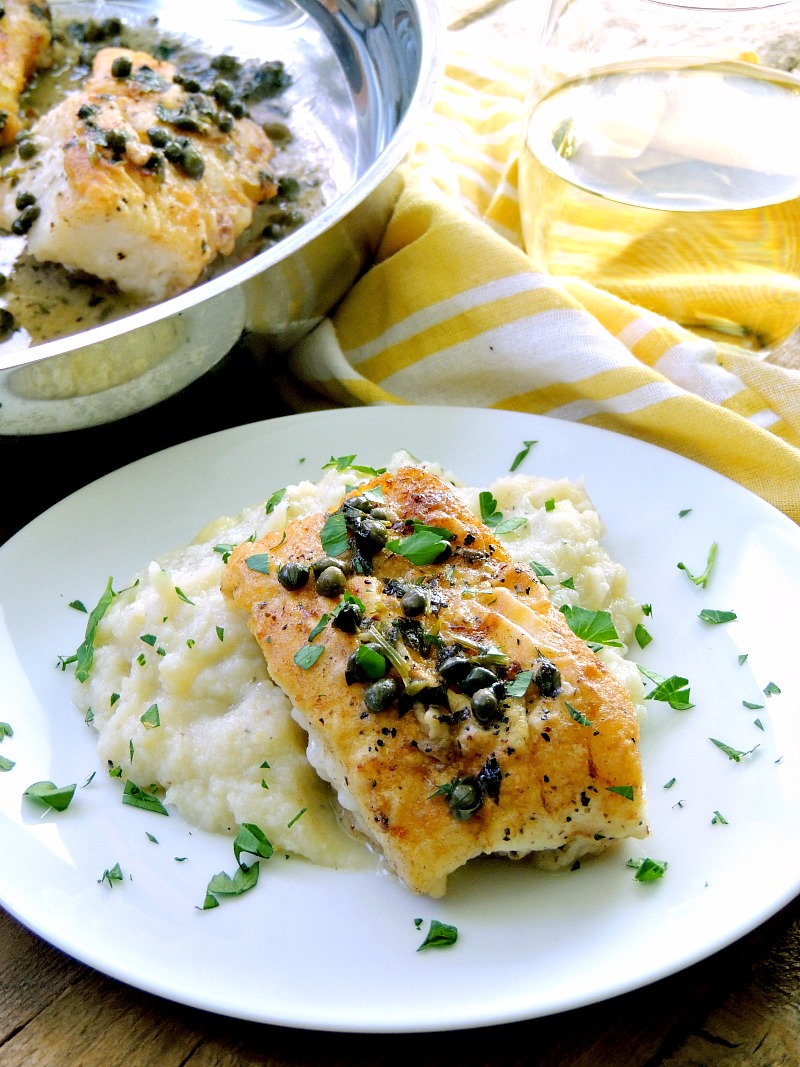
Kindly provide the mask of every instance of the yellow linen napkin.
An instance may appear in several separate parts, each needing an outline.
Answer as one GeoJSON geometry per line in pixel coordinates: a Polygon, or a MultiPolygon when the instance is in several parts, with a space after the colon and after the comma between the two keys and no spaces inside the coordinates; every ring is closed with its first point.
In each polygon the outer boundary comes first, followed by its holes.
{"type": "Polygon", "coordinates": [[[589,284],[539,273],[522,250],[517,191],[517,157],[526,71],[493,58],[452,51],[439,86],[437,100],[406,171],[404,186],[373,263],[329,317],[289,355],[289,399],[297,408],[341,405],[437,403],[526,411],[609,428],[676,451],[733,478],[800,522],[800,348],[791,340],[764,359],[735,347],[697,337],[668,320],[589,284]]]}

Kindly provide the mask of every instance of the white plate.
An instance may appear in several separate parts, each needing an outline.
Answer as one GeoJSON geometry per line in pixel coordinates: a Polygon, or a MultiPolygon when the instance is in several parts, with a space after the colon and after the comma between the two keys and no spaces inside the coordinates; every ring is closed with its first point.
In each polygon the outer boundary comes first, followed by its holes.
{"type": "Polygon", "coordinates": [[[234,1017],[305,1028],[375,1032],[464,1028],[542,1016],[607,998],[671,974],[729,944],[777,911],[800,891],[800,707],[794,606],[800,602],[800,529],[763,501],[713,472],[666,451],[594,428],[520,414],[445,408],[384,408],[312,413],[233,429],[176,447],[131,465],[88,486],[40,516],[0,550],[2,718],[15,729],[0,749],[17,766],[0,776],[0,902],[25,925],[75,958],[145,991],[234,1017]],[[355,453],[361,463],[381,466],[398,447],[440,462],[469,483],[485,483],[506,472],[525,440],[537,440],[520,471],[584,480],[608,527],[608,550],[628,568],[632,594],[652,606],[652,644],[633,658],[662,675],[688,678],[694,709],[682,712],[651,700],[641,742],[650,803],[651,837],[557,876],[502,861],[476,861],[452,877],[448,895],[439,901],[413,896],[385,873],[328,871],[297,860],[264,862],[257,889],[209,911],[198,910],[210,875],[232,868],[231,841],[193,831],[174,812],[169,819],[120,805],[120,787],[99,769],[92,734],[69,702],[71,679],[57,668],[57,657],[76,650],[87,619],[67,605],[76,597],[92,607],[111,575],[117,588],[143,563],[189,540],[207,521],[267,498],[276,487],[317,475],[330,456],[355,453]],[[35,780],[84,783],[94,770],[100,771],[65,812],[41,814],[21,794],[35,780]],[[458,926],[454,947],[416,951],[432,918],[458,926]],[[661,881],[639,884],[626,860],[646,855],[669,863],[661,881]],[[701,573],[714,540],[720,548],[708,588],[694,585],[676,563],[701,573]],[[697,618],[702,608],[735,610],[737,621],[713,627],[697,618]],[[736,763],[710,742],[711,736],[753,753],[736,763]],[[119,861],[126,880],[111,887],[97,881],[119,861]],[[770,682],[782,692],[765,697],[770,682]]]}

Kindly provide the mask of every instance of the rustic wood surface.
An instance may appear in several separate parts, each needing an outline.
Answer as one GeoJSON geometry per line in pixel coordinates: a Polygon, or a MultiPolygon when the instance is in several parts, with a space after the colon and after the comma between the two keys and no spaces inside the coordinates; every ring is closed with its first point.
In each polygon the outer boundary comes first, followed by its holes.
{"type": "MultiPolygon", "coordinates": [[[[56,950],[0,910],[0,1067],[324,1067],[397,1067],[454,1064],[464,1067],[510,1067],[533,1064],[549,1067],[797,1067],[800,1063],[800,899],[796,899],[761,927],[714,956],[656,984],[600,1004],[525,1023],[453,1033],[383,1036],[316,1033],[233,1021],[147,995],[96,972],[56,950]]],[[[96,477],[141,455],[191,436],[186,410],[209,432],[231,423],[217,401],[231,365],[227,360],[178,399],[112,426],[61,436],[57,449],[48,439],[6,439],[0,443],[4,490],[0,516],[0,542],[54,501],[96,477]]],[[[520,44],[528,30],[537,0],[441,0],[451,33],[489,42],[501,38],[520,44]]],[[[237,422],[283,413],[279,399],[265,412],[263,395],[254,396],[250,410],[238,389],[237,422]]],[[[238,351],[235,371],[240,378],[249,353],[238,351]]]]}

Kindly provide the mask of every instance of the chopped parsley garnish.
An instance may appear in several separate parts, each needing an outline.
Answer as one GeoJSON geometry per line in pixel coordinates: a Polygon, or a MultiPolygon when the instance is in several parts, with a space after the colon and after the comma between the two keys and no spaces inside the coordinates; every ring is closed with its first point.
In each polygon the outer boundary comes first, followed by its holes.
{"type": "Polygon", "coordinates": [[[524,698],[534,674],[534,669],[527,669],[529,670],[520,671],[513,680],[506,685],[506,692],[508,696],[524,698]]]}
{"type": "Polygon", "coordinates": [[[686,517],[694,509],[690,508],[685,508],[687,509],[682,509],[677,513],[680,518],[686,517]]]}
{"type": "Polygon", "coordinates": [[[742,703],[743,707],[749,710],[761,710],[766,706],[762,704],[757,704],[743,699],[742,703]]]}
{"type": "Polygon", "coordinates": [[[242,853],[254,855],[268,860],[273,855],[273,846],[264,833],[257,825],[250,823],[243,823],[238,832],[233,845],[234,854],[238,865],[242,866],[240,857],[242,853]]]}
{"type": "Polygon", "coordinates": [[[323,613],[319,620],[309,634],[308,639],[308,643],[313,642],[316,637],[324,630],[330,620],[331,616],[327,613],[323,613]]]}
{"type": "Polygon", "coordinates": [[[364,465],[354,464],[355,454],[337,457],[331,457],[329,461],[323,465],[322,469],[334,469],[338,472],[344,472],[348,468],[374,478],[386,472],[386,468],[376,468],[364,465]]]}
{"type": "Polygon", "coordinates": [[[0,772],[10,771],[16,764],[16,762],[4,756],[0,756],[0,772]]]}
{"type": "Polygon", "coordinates": [[[0,743],[6,737],[13,737],[13,730],[9,723],[5,722],[0,722],[0,743]]]}
{"type": "Polygon", "coordinates": [[[325,645],[307,643],[295,652],[293,659],[295,664],[303,670],[307,670],[315,664],[325,650],[325,645]]]}
{"type": "Polygon", "coordinates": [[[155,702],[140,716],[140,720],[147,729],[157,728],[160,724],[160,718],[158,706],[155,702]]]}
{"type": "Polygon", "coordinates": [[[175,592],[179,599],[188,604],[194,606],[194,602],[184,593],[180,587],[174,586],[175,592]]]}
{"type": "Polygon", "coordinates": [[[617,794],[627,799],[632,800],[634,799],[634,787],[630,785],[625,785],[621,786],[616,786],[606,787],[607,791],[617,794]]]}
{"type": "Polygon", "coordinates": [[[641,882],[651,882],[659,879],[663,877],[669,864],[665,861],[657,861],[647,857],[642,859],[637,858],[628,860],[626,866],[636,869],[635,880],[641,882]]]}
{"type": "Polygon", "coordinates": [[[610,614],[607,610],[591,610],[578,606],[562,605],[561,610],[572,631],[579,637],[588,643],[618,647],[622,645],[610,614]]]}
{"type": "Polygon", "coordinates": [[[327,517],[320,533],[321,544],[326,555],[335,558],[345,553],[349,547],[349,543],[345,517],[343,511],[337,511],[327,517]]]}
{"type": "Polygon", "coordinates": [[[636,625],[634,633],[638,646],[643,649],[653,641],[652,636],[646,628],[640,623],[636,625]]]}
{"type": "Polygon", "coordinates": [[[287,828],[291,828],[306,812],[308,808],[304,807],[297,812],[287,824],[287,828]]]}
{"type": "Polygon", "coordinates": [[[123,804],[168,816],[168,811],[156,795],[143,789],[130,780],[126,780],[122,797],[123,804]]]}
{"type": "Polygon", "coordinates": [[[708,739],[722,751],[727,755],[729,759],[737,763],[741,761],[745,756],[749,755],[756,750],[759,746],[757,745],[748,750],[738,750],[723,742],[713,737],[708,739]]]}
{"type": "Polygon", "coordinates": [[[224,563],[227,563],[229,558],[235,547],[233,544],[220,543],[213,546],[213,551],[221,555],[224,563]]]}
{"type": "Polygon", "coordinates": [[[665,783],[663,787],[665,789],[669,789],[673,787],[676,783],[676,779],[677,778],[673,777],[665,783]]]}
{"type": "Polygon", "coordinates": [[[276,491],[270,496],[266,502],[265,508],[266,514],[271,514],[283,499],[286,493],[286,488],[284,487],[276,491]]]}
{"type": "Polygon", "coordinates": [[[763,691],[766,696],[776,695],[781,693],[781,689],[773,682],[769,682],[763,691]]]}
{"type": "Polygon", "coordinates": [[[401,556],[413,564],[421,566],[435,562],[449,549],[449,543],[455,536],[452,532],[443,528],[431,526],[415,522],[413,533],[401,539],[388,540],[386,547],[388,551],[401,556]]]}
{"type": "Polygon", "coordinates": [[[527,457],[532,446],[539,442],[535,440],[527,440],[523,442],[523,449],[519,451],[512,462],[510,468],[510,472],[514,472],[527,457]]]}
{"type": "Polygon", "coordinates": [[[434,919],[432,920],[427,934],[417,951],[433,947],[437,948],[453,946],[456,943],[458,936],[457,928],[453,925],[444,923],[434,919]]]}
{"type": "Polygon", "coordinates": [[[250,867],[237,866],[232,877],[223,871],[213,876],[209,882],[207,888],[206,896],[202,910],[219,906],[215,896],[232,896],[239,895],[253,888],[257,884],[259,873],[259,862],[255,861],[250,867]]]}
{"type": "Polygon", "coordinates": [[[646,699],[658,700],[666,702],[675,710],[691,710],[694,706],[690,701],[690,689],[687,679],[676,675],[665,678],[650,670],[638,665],[639,671],[655,684],[655,688],[645,695],[646,699]]]}
{"type": "Polygon", "coordinates": [[[729,610],[703,609],[698,616],[701,620],[711,624],[720,624],[736,620],[737,616],[735,612],[729,610]]]}
{"type": "Polygon", "coordinates": [[[720,824],[724,825],[728,825],[728,821],[718,810],[714,810],[711,822],[712,825],[720,824]]]}
{"type": "Polygon", "coordinates": [[[718,542],[713,542],[708,553],[706,569],[701,574],[696,576],[692,574],[682,561],[677,564],[678,569],[683,570],[691,581],[695,584],[704,588],[707,586],[715,561],[716,555],[718,548],[718,542]]]}
{"type": "Polygon", "coordinates": [[[569,703],[565,702],[565,705],[572,719],[581,726],[590,726],[592,725],[591,721],[581,712],[573,707],[569,703]]]}
{"type": "Polygon", "coordinates": [[[110,887],[113,887],[113,882],[123,881],[123,875],[119,863],[116,863],[113,868],[105,870],[98,882],[99,883],[107,882],[110,887]]]}
{"type": "Polygon", "coordinates": [[[63,811],[68,808],[73,798],[78,783],[58,787],[51,781],[40,781],[33,784],[24,790],[24,795],[44,804],[58,811],[63,811]]]}
{"type": "Polygon", "coordinates": [[[245,561],[248,568],[258,573],[266,574],[270,574],[269,563],[269,553],[256,553],[248,557],[245,561]]]}
{"type": "Polygon", "coordinates": [[[493,529],[496,533],[501,534],[511,532],[524,525],[527,520],[521,516],[505,519],[502,512],[498,510],[498,502],[489,490],[480,492],[479,497],[480,516],[485,525],[493,529]]]}
{"type": "Polygon", "coordinates": [[[555,510],[555,498],[549,498],[545,503],[544,507],[547,512],[551,512],[555,510]]]}
{"type": "Polygon", "coordinates": [[[88,610],[81,600],[76,599],[70,602],[68,606],[76,610],[84,613],[88,613],[88,610]]]}
{"type": "Polygon", "coordinates": [[[553,576],[554,572],[544,564],[534,561],[530,561],[529,565],[537,577],[544,577],[553,576]]]}
{"type": "Polygon", "coordinates": [[[64,660],[63,665],[76,662],[75,678],[81,683],[86,681],[93,661],[95,633],[98,625],[113,599],[115,595],[112,586],[113,579],[109,578],[106,586],[97,604],[89,615],[84,638],[75,655],[64,660]]]}

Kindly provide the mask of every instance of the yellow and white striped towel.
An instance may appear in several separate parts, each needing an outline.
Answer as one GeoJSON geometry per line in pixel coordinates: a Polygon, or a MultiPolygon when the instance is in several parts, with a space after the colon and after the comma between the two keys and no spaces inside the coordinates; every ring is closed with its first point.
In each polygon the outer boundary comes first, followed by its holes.
{"type": "Polygon", "coordinates": [[[526,411],[608,428],[660,445],[698,461],[745,485],[800,523],[800,358],[791,341],[764,360],[736,347],[698,338],[671,322],[590,285],[537,272],[522,250],[516,180],[524,70],[489,57],[451,51],[434,106],[406,171],[405,184],[373,263],[331,315],[290,354],[289,367],[294,382],[289,394],[296,406],[436,403],[526,411]]]}

